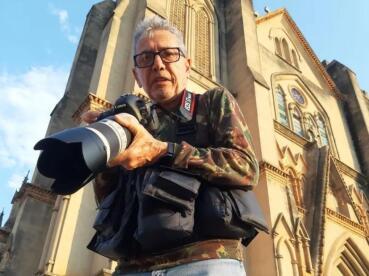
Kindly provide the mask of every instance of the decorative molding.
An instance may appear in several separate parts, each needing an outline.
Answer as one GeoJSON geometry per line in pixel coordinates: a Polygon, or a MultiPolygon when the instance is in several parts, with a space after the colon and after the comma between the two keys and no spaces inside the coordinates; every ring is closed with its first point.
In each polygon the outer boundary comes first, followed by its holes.
{"type": "Polygon", "coordinates": [[[19,191],[16,191],[11,202],[13,204],[17,201],[23,201],[27,196],[31,197],[35,199],[51,205],[54,205],[56,198],[56,194],[55,194],[50,191],[30,183],[23,183],[19,191]]]}
{"type": "Polygon", "coordinates": [[[293,230],[290,226],[285,217],[283,213],[279,213],[278,217],[277,217],[271,230],[271,235],[272,233],[273,238],[275,238],[280,235],[281,235],[277,242],[283,240],[287,239],[290,242],[295,240],[295,234],[293,230]]]}
{"type": "Polygon", "coordinates": [[[288,176],[289,175],[278,168],[271,164],[265,161],[261,161],[259,164],[260,175],[261,174],[265,173],[265,174],[270,176],[278,181],[282,182],[287,183],[288,176]]]}
{"type": "Polygon", "coordinates": [[[280,168],[284,171],[289,168],[293,168],[294,172],[295,172],[295,176],[297,179],[301,180],[302,175],[305,175],[308,169],[308,165],[301,153],[294,154],[289,146],[285,146],[281,147],[278,142],[276,142],[280,155],[280,161],[279,159],[280,168]],[[296,167],[300,166],[301,168],[299,169],[296,167]]]}
{"type": "Polygon", "coordinates": [[[295,133],[287,127],[278,122],[279,121],[274,120],[274,128],[276,131],[276,132],[280,134],[286,138],[290,140],[296,144],[304,148],[305,149],[309,148],[310,145],[314,143],[309,141],[303,137],[300,136],[295,133]]]}
{"type": "Polygon", "coordinates": [[[341,225],[342,225],[351,230],[365,237],[365,227],[360,224],[353,221],[349,218],[327,207],[326,208],[326,213],[327,217],[341,225]]]}
{"type": "Polygon", "coordinates": [[[350,177],[356,181],[364,186],[368,186],[368,179],[362,174],[344,163],[340,160],[336,158],[335,157],[335,162],[336,162],[338,169],[339,167],[340,172],[350,177]]]}
{"type": "Polygon", "coordinates": [[[305,215],[308,211],[304,208],[300,206],[297,206],[297,209],[300,214],[305,215]]]}
{"type": "Polygon", "coordinates": [[[79,124],[81,121],[80,116],[85,112],[89,110],[94,110],[101,111],[106,110],[112,107],[111,103],[103,99],[96,96],[95,94],[89,93],[85,100],[82,103],[77,110],[72,116],[73,120],[79,124]]]}
{"type": "Polygon", "coordinates": [[[304,219],[299,217],[295,219],[294,227],[295,235],[299,243],[305,243],[305,246],[309,247],[309,245],[308,241],[310,241],[310,238],[307,230],[304,224],[303,220],[304,219]]]}

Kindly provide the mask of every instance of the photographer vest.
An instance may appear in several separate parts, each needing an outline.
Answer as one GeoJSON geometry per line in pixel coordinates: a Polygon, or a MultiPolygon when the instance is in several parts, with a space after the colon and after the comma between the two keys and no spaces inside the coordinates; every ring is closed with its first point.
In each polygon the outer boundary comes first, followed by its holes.
{"type": "MultiPolygon", "coordinates": [[[[256,235],[260,231],[268,232],[268,227],[253,191],[249,190],[224,188],[215,186],[190,172],[171,168],[171,156],[167,156],[152,166],[137,169],[130,174],[121,174],[120,182],[116,189],[101,202],[94,226],[96,233],[87,248],[112,259],[131,258],[138,254],[150,254],[179,246],[191,242],[216,238],[227,239],[242,239],[242,243],[246,246],[256,235]]],[[[209,131],[209,123],[203,123],[208,118],[199,118],[198,109],[198,95],[185,91],[182,96],[182,103],[178,114],[164,111],[166,119],[175,120],[175,129],[168,136],[166,132],[167,123],[163,125],[154,136],[170,143],[177,143],[184,141],[196,147],[206,147],[212,145],[212,137],[209,131]]]]}

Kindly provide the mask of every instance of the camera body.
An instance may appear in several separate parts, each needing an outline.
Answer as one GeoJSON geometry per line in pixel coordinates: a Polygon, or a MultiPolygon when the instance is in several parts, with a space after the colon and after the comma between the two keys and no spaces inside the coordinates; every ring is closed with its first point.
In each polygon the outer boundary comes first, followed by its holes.
{"type": "Polygon", "coordinates": [[[157,129],[158,125],[158,120],[156,114],[156,106],[149,100],[142,97],[131,94],[126,94],[119,97],[112,108],[106,111],[101,113],[97,119],[99,121],[108,117],[113,116],[117,114],[123,113],[127,113],[132,115],[149,131],[153,131],[157,129]]]}
{"type": "Polygon", "coordinates": [[[107,168],[107,163],[121,152],[125,150],[129,145],[131,140],[131,136],[130,132],[112,119],[111,117],[120,113],[128,113],[132,115],[147,129],[151,132],[156,130],[158,126],[158,120],[156,114],[155,106],[151,102],[133,94],[128,94],[120,96],[112,108],[100,114],[96,122],[84,127],[79,127],[67,129],[45,138],[36,143],[34,149],[38,150],[42,150],[37,162],[37,168],[44,176],[55,179],[51,187],[52,191],[58,194],[71,194],[75,192],[94,178],[98,172],[100,172],[107,168]]]}

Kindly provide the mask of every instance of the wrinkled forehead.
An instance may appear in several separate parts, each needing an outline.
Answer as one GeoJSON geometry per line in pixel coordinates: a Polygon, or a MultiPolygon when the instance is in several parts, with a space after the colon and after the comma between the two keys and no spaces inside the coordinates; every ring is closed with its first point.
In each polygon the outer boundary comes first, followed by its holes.
{"type": "Polygon", "coordinates": [[[177,36],[169,31],[167,30],[163,30],[159,29],[151,30],[149,29],[142,34],[137,41],[135,47],[135,53],[139,53],[143,51],[153,50],[155,48],[159,49],[169,47],[178,47],[180,46],[180,42],[177,36]]]}

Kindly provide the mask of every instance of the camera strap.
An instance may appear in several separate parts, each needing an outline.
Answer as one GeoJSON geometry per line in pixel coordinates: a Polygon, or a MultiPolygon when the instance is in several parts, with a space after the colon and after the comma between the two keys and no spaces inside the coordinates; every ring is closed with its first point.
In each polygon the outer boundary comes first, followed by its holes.
{"type": "Polygon", "coordinates": [[[190,137],[195,136],[196,130],[197,130],[196,123],[196,119],[197,103],[199,95],[193,93],[189,91],[185,90],[182,95],[181,105],[179,109],[181,116],[181,120],[177,121],[176,134],[178,140],[183,140],[180,138],[185,138],[185,136],[190,137]]]}
{"type": "Polygon", "coordinates": [[[181,104],[177,112],[172,112],[167,110],[163,108],[158,105],[155,105],[155,108],[159,108],[171,118],[176,122],[176,132],[177,140],[183,140],[184,136],[190,137],[189,135],[195,136],[196,130],[196,117],[197,103],[199,95],[186,90],[184,90],[183,94],[182,92],[181,104]]]}
{"type": "Polygon", "coordinates": [[[183,116],[184,120],[181,120],[186,122],[188,121],[191,121],[194,115],[195,108],[196,102],[196,95],[186,90],[185,89],[182,95],[181,104],[181,105],[179,109],[180,114],[183,116]]]}

